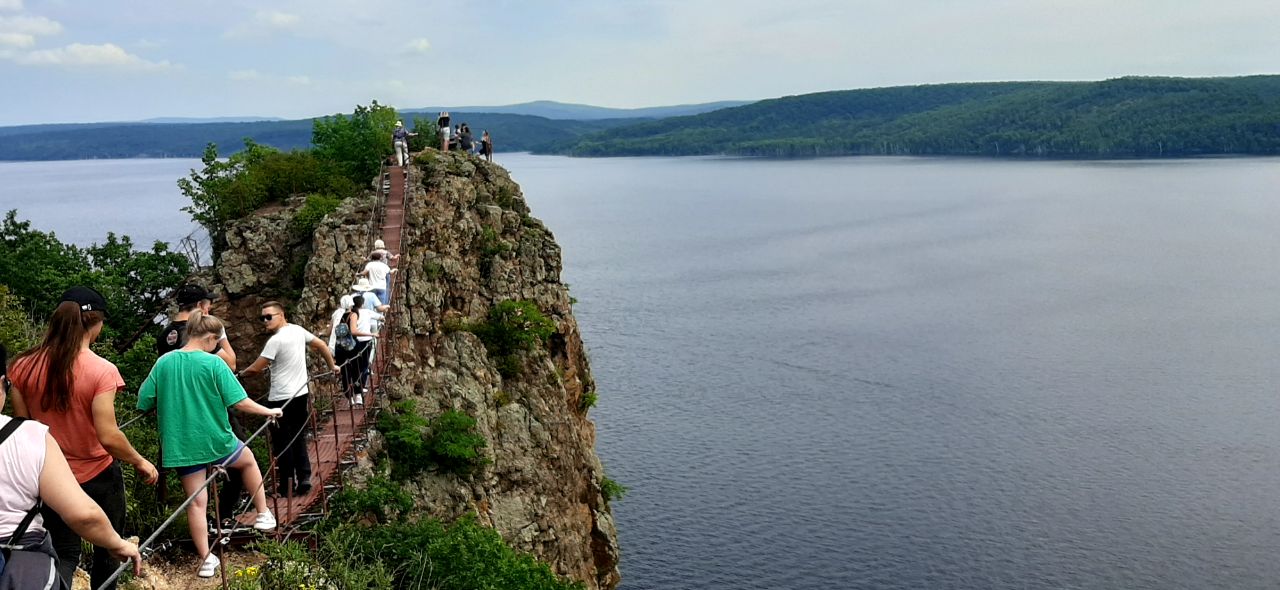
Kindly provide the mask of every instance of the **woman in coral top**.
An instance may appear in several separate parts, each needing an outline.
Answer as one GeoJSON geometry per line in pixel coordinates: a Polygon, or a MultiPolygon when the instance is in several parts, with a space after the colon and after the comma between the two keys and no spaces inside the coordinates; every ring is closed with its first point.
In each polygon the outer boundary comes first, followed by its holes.
{"type": "MultiPolygon", "coordinates": [[[[116,366],[89,350],[101,331],[106,313],[106,300],[95,290],[85,287],[73,287],[67,291],[50,319],[42,343],[18,356],[8,373],[13,384],[12,399],[15,415],[34,419],[48,426],[50,435],[56,440],[82,490],[104,510],[117,534],[122,527],[125,515],[125,493],[123,475],[117,459],[132,464],[141,478],[149,484],[157,482],[157,469],[138,453],[117,426],[114,404],[115,394],[124,387],[124,383],[116,366]]],[[[64,580],[71,580],[81,555],[81,537],[52,510],[46,508],[42,513],[45,528],[49,533],[59,557],[59,573],[64,580]]],[[[97,589],[116,569],[116,562],[107,549],[99,547],[94,549],[90,575],[92,586],[97,589]]]]}

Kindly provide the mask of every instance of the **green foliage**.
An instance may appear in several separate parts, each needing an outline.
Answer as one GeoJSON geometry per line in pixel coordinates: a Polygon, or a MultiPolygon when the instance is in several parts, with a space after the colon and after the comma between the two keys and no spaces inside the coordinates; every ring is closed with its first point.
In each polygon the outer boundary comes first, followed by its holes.
{"type": "Polygon", "coordinates": [[[545,317],[533,302],[521,300],[507,300],[499,303],[491,309],[485,322],[467,328],[477,335],[485,345],[491,357],[509,357],[521,351],[531,350],[555,333],[555,323],[545,317]]]}
{"type": "Polygon", "coordinates": [[[151,250],[135,250],[130,238],[108,234],[106,242],[83,248],[60,242],[54,234],[32,229],[30,222],[17,220],[17,211],[10,210],[0,224],[0,284],[7,285],[11,294],[21,300],[21,307],[29,311],[37,324],[42,324],[58,304],[61,295],[69,286],[84,285],[97,289],[108,302],[109,310],[99,342],[119,353],[128,350],[131,338],[159,312],[170,289],[180,284],[190,273],[190,263],[183,255],[170,251],[165,243],[155,242],[151,250]]]}
{"type": "Polygon", "coordinates": [[[427,439],[427,447],[429,456],[441,470],[453,473],[467,474],[487,461],[481,451],[487,445],[487,441],[475,431],[476,420],[463,412],[455,410],[447,410],[432,420],[430,434],[427,439]]]}
{"type": "Polygon", "coordinates": [[[1280,76],[1193,79],[1133,77],[1094,82],[1020,82],[932,85],[826,92],[774,99],[688,117],[677,117],[614,128],[561,144],[549,151],[579,155],[680,155],[723,154],[783,157],[845,155],[960,155],[1065,157],[1144,157],[1280,153],[1280,76]]]}
{"type": "Polygon", "coordinates": [[[351,521],[358,521],[362,519],[370,519],[378,523],[386,523],[408,515],[413,507],[413,501],[410,495],[399,486],[388,479],[378,477],[368,480],[365,490],[347,489],[333,496],[329,501],[331,517],[351,521]]]}
{"type": "Polygon", "coordinates": [[[621,500],[629,489],[609,477],[603,477],[600,481],[601,491],[606,503],[615,500],[621,500]]]}
{"type": "Polygon", "coordinates": [[[41,337],[40,328],[32,321],[29,313],[19,298],[11,292],[6,285],[0,283],[0,344],[4,345],[12,356],[19,352],[27,349],[36,344],[41,337]]]}
{"type": "Polygon", "coordinates": [[[504,209],[511,210],[516,208],[515,190],[510,185],[504,184],[499,187],[495,200],[497,205],[504,209]]]}
{"type": "Polygon", "coordinates": [[[415,116],[412,121],[412,132],[417,134],[409,137],[409,147],[411,152],[420,152],[427,148],[434,148],[439,149],[440,145],[439,131],[433,118],[422,118],[415,116]]]}
{"type": "Polygon", "coordinates": [[[313,123],[312,142],[316,156],[335,163],[340,174],[356,185],[364,185],[376,176],[384,159],[393,153],[392,134],[397,117],[396,111],[388,106],[379,105],[377,101],[372,101],[370,106],[357,105],[351,116],[340,114],[317,119],[313,123]]]}
{"type": "Polygon", "coordinates": [[[584,412],[596,405],[598,401],[598,393],[593,390],[583,393],[579,402],[579,410],[584,412]]]}
{"type": "Polygon", "coordinates": [[[344,176],[340,164],[305,151],[282,152],[246,138],[245,149],[224,160],[219,159],[216,145],[207,145],[202,161],[205,167],[199,172],[192,170],[188,177],[177,181],[181,190],[193,203],[184,209],[207,230],[212,239],[215,258],[225,249],[225,232],[231,222],[246,216],[267,204],[284,202],[291,196],[308,193],[322,195],[324,199],[340,199],[356,195],[364,181],[357,183],[344,176]]]}
{"type": "Polygon", "coordinates": [[[423,273],[427,279],[432,281],[439,280],[444,274],[444,268],[441,264],[431,261],[423,263],[423,273]]]}
{"type": "Polygon", "coordinates": [[[311,194],[306,197],[305,205],[296,212],[291,224],[291,231],[298,235],[305,236],[313,233],[325,216],[336,210],[341,202],[339,198],[324,194],[311,194]]]}
{"type": "Polygon", "coordinates": [[[468,515],[449,525],[433,520],[412,521],[401,519],[391,523],[369,526],[332,518],[321,524],[319,562],[328,570],[327,577],[339,588],[392,588],[412,590],[565,590],[582,589],[581,584],[559,579],[546,564],[510,548],[496,531],[480,525],[473,516],[468,515]],[[360,586],[341,582],[334,569],[346,568],[365,572],[360,586]],[[374,580],[367,572],[380,566],[390,580],[374,580]]]}
{"type": "Polygon", "coordinates": [[[482,450],[488,442],[475,431],[476,421],[465,413],[449,409],[432,420],[428,420],[417,414],[415,403],[410,400],[395,404],[390,412],[383,412],[379,417],[377,428],[384,436],[393,479],[406,480],[428,470],[467,475],[486,462],[482,450]]]}

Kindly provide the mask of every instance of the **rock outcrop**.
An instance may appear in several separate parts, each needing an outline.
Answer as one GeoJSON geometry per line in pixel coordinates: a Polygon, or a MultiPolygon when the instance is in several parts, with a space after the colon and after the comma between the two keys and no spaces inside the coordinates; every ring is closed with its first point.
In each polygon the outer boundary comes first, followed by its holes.
{"type": "MultiPolygon", "coordinates": [[[[430,473],[409,482],[420,513],[449,520],[471,512],[496,530],[513,546],[549,563],[557,573],[584,582],[588,588],[612,588],[619,583],[617,533],[600,485],[605,473],[594,450],[595,430],[585,411],[595,387],[566,286],[560,281],[561,253],[550,232],[531,214],[518,187],[502,168],[467,155],[426,150],[411,167],[400,261],[399,315],[393,333],[384,333],[391,368],[383,386],[390,399],[415,399],[417,411],[430,418],[447,409],[461,410],[477,420],[477,432],[485,437],[488,463],[470,476],[430,473]],[[555,332],[546,344],[518,356],[518,376],[505,378],[479,338],[457,326],[483,321],[492,306],[506,300],[530,300],[555,324],[555,332]]],[[[376,236],[372,223],[376,198],[348,199],[308,237],[291,235],[288,225],[300,202],[237,223],[227,237],[232,249],[223,255],[209,280],[228,297],[215,306],[215,313],[230,321],[229,333],[245,367],[266,342],[257,318],[260,302],[276,298],[290,306],[290,321],[327,336],[330,313],[355,279],[376,236]],[[299,292],[296,265],[305,260],[304,284],[299,292]]]]}

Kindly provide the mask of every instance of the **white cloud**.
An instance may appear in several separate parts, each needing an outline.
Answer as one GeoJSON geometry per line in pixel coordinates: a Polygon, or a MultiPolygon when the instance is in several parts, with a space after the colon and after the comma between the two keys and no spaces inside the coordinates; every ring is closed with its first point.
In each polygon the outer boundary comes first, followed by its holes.
{"type": "Polygon", "coordinates": [[[293,84],[303,85],[307,85],[311,84],[311,80],[308,76],[299,75],[295,76],[290,76],[286,78],[286,81],[293,84]]]}
{"type": "Polygon", "coordinates": [[[62,25],[56,21],[40,16],[14,16],[10,17],[0,16],[0,33],[16,33],[32,35],[52,35],[62,32],[62,25]]]}
{"type": "Polygon", "coordinates": [[[262,74],[252,69],[240,70],[233,71],[228,74],[228,79],[239,81],[258,80],[263,78],[262,74]]]}
{"type": "Polygon", "coordinates": [[[420,54],[427,53],[431,48],[430,42],[424,38],[418,38],[409,42],[404,49],[405,53],[416,54],[420,54]]]}
{"type": "Polygon", "coordinates": [[[19,64],[37,66],[94,67],[109,67],[138,70],[158,70],[169,69],[173,67],[168,61],[152,62],[129,53],[120,47],[111,43],[92,45],[74,43],[61,48],[40,50],[15,55],[10,58],[19,64]]]}
{"type": "Polygon", "coordinates": [[[301,17],[295,14],[277,11],[269,11],[259,10],[250,21],[238,24],[225,32],[223,37],[232,38],[239,38],[268,36],[277,32],[294,30],[301,21],[301,17]]]}
{"type": "Polygon", "coordinates": [[[232,71],[228,73],[228,79],[236,81],[250,81],[274,83],[274,84],[311,85],[313,82],[310,77],[303,75],[281,76],[262,73],[254,69],[246,69],[232,71]]]}
{"type": "Polygon", "coordinates": [[[0,32],[0,46],[5,46],[23,48],[27,48],[33,46],[35,42],[35,37],[30,34],[22,33],[0,32]]]}
{"type": "Polygon", "coordinates": [[[0,10],[13,10],[15,11],[23,9],[23,4],[22,0],[0,0],[0,10]]]}

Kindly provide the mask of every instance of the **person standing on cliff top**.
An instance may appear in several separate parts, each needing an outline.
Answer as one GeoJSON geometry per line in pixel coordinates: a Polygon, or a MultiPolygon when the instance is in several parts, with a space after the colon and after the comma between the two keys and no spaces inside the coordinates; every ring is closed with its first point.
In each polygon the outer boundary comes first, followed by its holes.
{"type": "Polygon", "coordinates": [[[437,123],[441,143],[440,147],[441,151],[447,152],[449,149],[451,127],[450,126],[450,116],[447,111],[443,111],[438,118],[437,123]]]}
{"type": "Polygon", "coordinates": [[[418,134],[409,132],[405,129],[402,121],[397,121],[393,133],[393,148],[395,152],[398,166],[403,166],[409,157],[408,138],[418,134]]]}
{"type": "Polygon", "coordinates": [[[488,131],[484,129],[480,143],[481,155],[486,158],[487,161],[492,162],[493,146],[491,137],[488,131]]]}
{"type": "Polygon", "coordinates": [[[322,356],[333,373],[338,376],[340,370],[325,342],[300,326],[288,323],[282,303],[270,301],[262,305],[260,319],[272,334],[260,355],[241,375],[250,376],[258,374],[271,367],[270,388],[265,407],[282,408],[284,413],[278,423],[270,426],[272,451],[277,458],[277,491],[279,495],[305,495],[311,491],[311,466],[305,438],[302,434],[307,426],[309,411],[309,381],[306,362],[306,353],[308,348],[322,356]]]}

